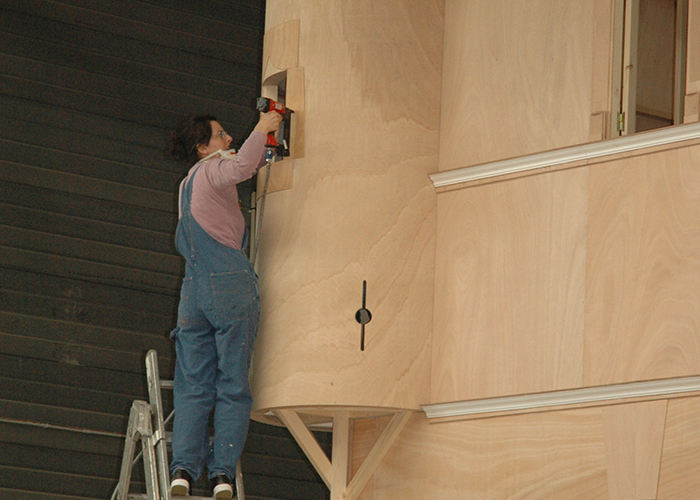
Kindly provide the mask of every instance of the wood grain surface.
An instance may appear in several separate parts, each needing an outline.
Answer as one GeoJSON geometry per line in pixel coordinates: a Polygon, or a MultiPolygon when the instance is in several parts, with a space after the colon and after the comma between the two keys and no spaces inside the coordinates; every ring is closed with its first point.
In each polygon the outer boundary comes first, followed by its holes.
{"type": "Polygon", "coordinates": [[[291,406],[326,405],[386,406],[415,408],[428,397],[429,340],[432,322],[435,209],[436,195],[426,174],[437,170],[442,24],[441,2],[415,3],[399,0],[380,3],[365,0],[354,2],[269,2],[267,26],[271,28],[299,18],[299,67],[304,67],[305,123],[305,157],[294,161],[292,188],[270,194],[266,202],[258,262],[262,303],[262,317],[253,365],[254,398],[257,409],[291,406]],[[360,326],[354,316],[362,306],[363,281],[367,282],[366,304],[373,318],[366,326],[366,348],[360,351],[360,326]]]}

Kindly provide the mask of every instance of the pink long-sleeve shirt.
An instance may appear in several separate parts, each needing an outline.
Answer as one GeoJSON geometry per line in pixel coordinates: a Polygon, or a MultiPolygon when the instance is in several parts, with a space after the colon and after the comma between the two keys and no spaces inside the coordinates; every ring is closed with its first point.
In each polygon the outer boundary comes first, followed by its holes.
{"type": "Polygon", "coordinates": [[[264,147],[266,140],[266,134],[254,130],[243,144],[233,159],[214,158],[195,164],[180,185],[180,199],[185,184],[191,180],[194,172],[198,170],[192,187],[191,210],[193,217],[207,233],[219,242],[229,247],[241,250],[245,228],[245,221],[239,206],[239,200],[236,185],[252,177],[265,163],[264,147]]]}

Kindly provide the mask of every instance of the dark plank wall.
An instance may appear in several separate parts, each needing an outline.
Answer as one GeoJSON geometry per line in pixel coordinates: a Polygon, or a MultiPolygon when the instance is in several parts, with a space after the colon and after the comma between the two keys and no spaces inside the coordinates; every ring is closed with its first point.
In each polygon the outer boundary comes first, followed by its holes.
{"type": "MultiPolygon", "coordinates": [[[[0,499],[109,498],[117,480],[129,407],[134,398],[145,398],[145,353],[150,348],[158,349],[162,376],[171,377],[174,352],[166,336],[174,324],[182,265],[172,243],[176,219],[175,189],[185,171],[162,155],[168,131],[189,111],[215,113],[239,146],[252,129],[257,115],[251,104],[259,92],[264,0],[1,0],[0,5],[0,499]]],[[[325,498],[325,489],[293,443],[278,444],[285,432],[256,425],[247,446],[250,489],[258,482],[269,498],[297,498],[298,481],[314,483],[303,498],[325,498]],[[279,474],[284,494],[261,474],[273,461],[292,458],[298,471],[279,474]],[[277,450],[278,458],[261,456],[257,449],[277,450]]]]}

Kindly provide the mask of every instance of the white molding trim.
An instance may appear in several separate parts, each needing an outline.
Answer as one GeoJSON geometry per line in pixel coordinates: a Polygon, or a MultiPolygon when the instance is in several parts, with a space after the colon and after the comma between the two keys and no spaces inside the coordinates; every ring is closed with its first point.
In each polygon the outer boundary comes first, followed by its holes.
{"type": "Polygon", "coordinates": [[[550,407],[563,407],[577,405],[608,402],[640,398],[656,398],[700,391],[700,376],[630,383],[550,392],[533,394],[436,404],[421,406],[429,419],[506,412],[519,412],[550,407]]]}
{"type": "Polygon", "coordinates": [[[436,188],[467,182],[568,163],[578,161],[588,161],[592,159],[638,150],[681,142],[700,138],[700,122],[698,122],[618,138],[520,157],[430,174],[429,176],[436,188]]]}

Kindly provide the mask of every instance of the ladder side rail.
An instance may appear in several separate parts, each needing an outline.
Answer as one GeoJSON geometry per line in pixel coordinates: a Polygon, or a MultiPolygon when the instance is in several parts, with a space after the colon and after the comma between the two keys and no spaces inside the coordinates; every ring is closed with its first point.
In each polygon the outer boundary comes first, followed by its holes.
{"type": "MultiPolygon", "coordinates": [[[[144,462],[147,498],[150,500],[162,500],[163,497],[160,495],[158,463],[157,462],[154,444],[155,435],[146,436],[142,434],[143,462],[144,462]]],[[[150,415],[148,415],[148,422],[150,426],[150,415]]],[[[164,492],[169,493],[169,487],[164,492]]]]}
{"type": "Polygon", "coordinates": [[[135,400],[131,407],[125,443],[125,447],[122,459],[119,480],[112,496],[112,500],[126,500],[129,493],[129,489],[131,480],[136,444],[140,437],[136,432],[138,417],[138,403],[144,403],[135,400]]]}
{"type": "Polygon", "coordinates": [[[155,462],[160,480],[160,489],[162,500],[171,500],[169,465],[164,418],[160,376],[157,361],[157,351],[152,349],[147,352],[146,362],[147,382],[150,402],[153,410],[153,417],[155,429],[154,435],[155,453],[154,464],[155,462]]]}
{"type": "Polygon", "coordinates": [[[137,414],[136,431],[141,438],[143,457],[147,496],[148,500],[160,500],[158,481],[158,473],[156,463],[154,444],[154,436],[152,426],[152,406],[142,401],[134,401],[134,407],[138,409],[137,414]]]}
{"type": "Polygon", "coordinates": [[[236,500],[245,500],[245,495],[243,482],[242,469],[240,460],[239,460],[236,467],[236,475],[235,479],[236,491],[236,500]]]}

